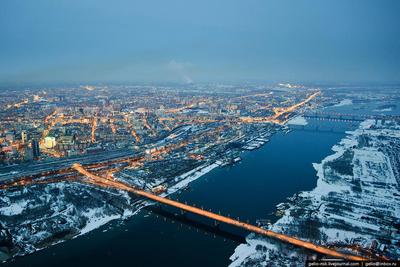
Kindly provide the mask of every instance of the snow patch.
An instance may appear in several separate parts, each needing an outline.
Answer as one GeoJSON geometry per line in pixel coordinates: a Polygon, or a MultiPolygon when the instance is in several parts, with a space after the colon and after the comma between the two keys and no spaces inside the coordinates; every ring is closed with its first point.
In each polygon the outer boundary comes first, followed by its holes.
{"type": "Polygon", "coordinates": [[[351,99],[345,99],[343,100],[337,104],[332,107],[339,107],[343,106],[352,105],[353,103],[351,99]]]}
{"type": "Polygon", "coordinates": [[[84,216],[88,218],[88,220],[85,227],[81,229],[80,234],[77,236],[82,235],[83,235],[93,230],[98,228],[107,223],[113,220],[121,218],[121,216],[119,215],[108,215],[104,214],[102,209],[91,209],[85,213],[81,214],[84,216]]]}
{"type": "Polygon", "coordinates": [[[304,126],[308,124],[307,120],[302,116],[299,116],[295,117],[288,121],[287,124],[292,125],[297,125],[304,126]]]}
{"type": "Polygon", "coordinates": [[[16,202],[14,203],[10,203],[9,206],[0,208],[0,213],[1,215],[10,216],[18,215],[22,213],[23,211],[27,206],[28,202],[27,200],[23,200],[23,201],[16,202]]]}

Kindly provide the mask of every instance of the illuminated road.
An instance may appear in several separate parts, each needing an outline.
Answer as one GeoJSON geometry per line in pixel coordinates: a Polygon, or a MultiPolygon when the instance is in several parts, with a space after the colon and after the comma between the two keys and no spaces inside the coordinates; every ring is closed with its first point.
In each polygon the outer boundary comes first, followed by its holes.
{"type": "Polygon", "coordinates": [[[15,165],[0,167],[0,183],[4,183],[8,181],[12,181],[34,176],[37,177],[47,176],[51,173],[67,170],[69,170],[74,162],[79,162],[85,165],[94,165],[103,163],[104,165],[140,157],[145,155],[143,153],[125,149],[123,150],[105,151],[94,155],[88,154],[81,156],[54,159],[47,161],[42,161],[26,163],[15,165]]]}
{"type": "Polygon", "coordinates": [[[239,118],[241,122],[246,123],[264,123],[269,122],[279,124],[283,124],[287,122],[289,114],[312,100],[316,97],[322,93],[318,91],[308,97],[304,100],[300,102],[289,107],[283,108],[275,108],[274,110],[275,114],[273,116],[265,117],[241,117],[239,118]]]}
{"type": "Polygon", "coordinates": [[[285,108],[281,108],[280,111],[275,114],[271,119],[274,120],[278,119],[283,115],[294,111],[298,108],[306,104],[312,100],[316,97],[322,93],[319,91],[311,95],[306,99],[292,106],[285,108]]]}
{"type": "Polygon", "coordinates": [[[301,240],[284,234],[278,233],[268,230],[224,216],[198,208],[185,204],[141,190],[135,188],[122,182],[110,179],[104,178],[89,172],[79,164],[76,163],[71,167],[87,178],[85,181],[88,183],[103,187],[118,189],[134,193],[135,194],[157,202],[171,206],[189,212],[221,222],[241,228],[259,234],[269,237],[300,247],[333,257],[346,259],[349,260],[368,260],[360,256],[345,254],[329,248],[313,244],[313,243],[301,240]]]}

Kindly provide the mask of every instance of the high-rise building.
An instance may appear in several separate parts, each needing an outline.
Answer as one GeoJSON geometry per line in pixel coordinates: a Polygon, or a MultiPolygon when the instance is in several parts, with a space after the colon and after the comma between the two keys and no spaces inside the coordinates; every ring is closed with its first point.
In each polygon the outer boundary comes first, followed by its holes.
{"type": "Polygon", "coordinates": [[[32,148],[31,148],[27,146],[25,148],[24,159],[27,161],[31,161],[33,158],[33,152],[32,148]]]}
{"type": "Polygon", "coordinates": [[[32,140],[32,145],[33,155],[34,159],[38,159],[40,157],[40,153],[39,142],[36,140],[32,140]]]}
{"type": "Polygon", "coordinates": [[[26,144],[27,142],[27,138],[28,140],[26,131],[22,131],[21,134],[21,140],[23,144],[26,144]]]}

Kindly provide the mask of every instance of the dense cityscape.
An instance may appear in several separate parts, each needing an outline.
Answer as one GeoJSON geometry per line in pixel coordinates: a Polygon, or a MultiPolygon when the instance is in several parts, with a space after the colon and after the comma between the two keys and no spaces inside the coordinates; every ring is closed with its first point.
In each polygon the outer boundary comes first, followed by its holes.
{"type": "MultiPolygon", "coordinates": [[[[255,85],[232,86],[224,85],[149,86],[108,85],[84,86],[41,89],[21,89],[4,92],[2,97],[1,128],[1,215],[2,259],[29,254],[37,250],[88,232],[118,218],[128,218],[155,201],[163,202],[166,197],[189,187],[190,183],[216,168],[239,164],[243,151],[256,150],[268,142],[278,132],[288,133],[297,128],[307,126],[307,120],[320,120],[354,122],[369,120],[375,123],[374,129],[390,129],[391,149],[385,152],[390,162],[384,168],[392,174],[375,174],[380,185],[382,177],[393,175],[393,186],[399,181],[398,165],[398,139],[398,116],[383,114],[364,115],[344,114],[323,111],[326,107],[378,101],[380,110],[390,110],[397,107],[394,103],[399,100],[395,89],[384,88],[380,94],[359,94],[357,89],[304,86],[281,83],[263,86],[255,85]],[[102,186],[109,189],[99,191],[102,186]]],[[[243,228],[270,236],[262,229],[273,229],[272,237],[281,231],[298,237],[300,233],[309,233],[298,240],[316,240],[322,247],[310,248],[318,253],[353,259],[374,255],[378,259],[396,258],[397,249],[389,244],[400,238],[395,228],[398,222],[398,215],[391,215],[383,202],[379,205],[384,210],[374,215],[376,224],[382,219],[391,221],[379,223],[389,226],[383,236],[348,240],[342,245],[343,237],[336,241],[338,236],[313,239],[309,231],[303,232],[301,224],[286,222],[281,228],[260,222],[255,230],[251,224],[243,228]]],[[[298,201],[309,197],[294,196],[298,205],[281,203],[277,211],[281,216],[294,209],[309,209],[298,201]]],[[[218,218],[219,215],[207,214],[193,207],[181,207],[179,202],[170,204],[178,208],[230,224],[230,218],[218,218]]],[[[353,170],[348,170],[347,163],[340,158],[339,162],[325,165],[330,169],[339,168],[334,173],[354,176],[353,170]]],[[[348,227],[359,234],[367,230],[353,228],[340,219],[334,227],[348,231],[348,227]]],[[[279,256],[272,249],[265,260],[277,257],[285,264],[285,250],[280,249],[279,256]]],[[[233,257],[235,263],[243,264],[256,260],[252,254],[247,258],[233,257]]],[[[282,236],[288,243],[297,244],[290,236],[282,236]]],[[[397,202],[398,187],[394,186],[393,196],[397,202]]],[[[323,224],[323,219],[316,217],[317,225],[323,224]]],[[[362,192],[360,182],[356,182],[358,189],[351,189],[362,192]]],[[[327,205],[340,210],[337,203],[327,205]]],[[[377,164],[369,166],[364,172],[371,172],[368,168],[375,168],[377,164]]],[[[310,218],[305,216],[304,223],[310,223],[310,218]]],[[[378,193],[376,203],[383,200],[378,193]]],[[[346,152],[343,157],[349,153],[355,158],[355,152],[346,152]]],[[[363,132],[368,140],[373,137],[363,132]]],[[[372,220],[371,213],[364,218],[372,220]]],[[[304,243],[304,247],[315,246],[304,243]]],[[[315,200],[318,207],[321,200],[315,200]]],[[[399,207],[393,207],[396,214],[399,207]]],[[[301,217],[294,216],[298,222],[301,217]]],[[[329,222],[326,227],[333,227],[329,222]]]]}
{"type": "MultiPolygon", "coordinates": [[[[152,150],[159,150],[168,144],[186,140],[190,135],[195,136],[205,132],[209,132],[210,144],[215,142],[228,143],[235,139],[240,139],[245,133],[253,131],[257,124],[271,122],[278,125],[282,124],[290,118],[292,112],[300,108],[311,106],[311,101],[320,93],[316,90],[298,90],[294,93],[283,90],[278,90],[265,92],[264,88],[221,87],[219,91],[212,91],[208,86],[194,87],[181,92],[179,88],[157,87],[114,86],[110,88],[106,86],[95,87],[91,86],[82,86],[77,88],[70,88],[39,90],[4,91],[2,97],[1,130],[2,154],[1,163],[9,165],[43,159],[61,158],[128,148],[143,152],[147,149],[152,150]],[[219,136],[217,141],[211,135],[219,136]],[[201,93],[209,89],[209,93],[201,93]],[[214,129],[213,134],[209,130],[214,129]],[[223,131],[225,135],[219,135],[223,131]]],[[[195,159],[197,148],[195,144],[189,152],[194,152],[189,158],[195,159]]]]}

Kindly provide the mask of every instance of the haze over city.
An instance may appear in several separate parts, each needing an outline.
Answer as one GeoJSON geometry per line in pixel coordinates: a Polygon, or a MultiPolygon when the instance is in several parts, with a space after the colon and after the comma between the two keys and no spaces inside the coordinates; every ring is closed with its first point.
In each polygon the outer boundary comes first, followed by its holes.
{"type": "Polygon", "coordinates": [[[1,2],[0,19],[1,42],[0,47],[0,80],[2,84],[60,82],[144,82],[148,83],[173,82],[183,83],[192,82],[306,81],[358,82],[362,81],[397,82],[400,76],[400,23],[398,17],[400,6],[398,1],[376,1],[372,0],[340,1],[187,1],[180,0],[164,1],[118,1],[90,0],[82,1],[58,0],[20,1],[6,0],[1,2]]]}

